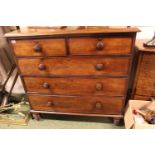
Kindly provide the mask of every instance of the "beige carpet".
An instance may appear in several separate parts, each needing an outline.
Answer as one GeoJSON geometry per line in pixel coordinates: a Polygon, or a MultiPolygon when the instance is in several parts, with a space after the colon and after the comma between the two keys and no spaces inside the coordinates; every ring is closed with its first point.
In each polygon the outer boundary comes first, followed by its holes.
{"type": "Polygon", "coordinates": [[[27,126],[11,125],[4,124],[0,124],[0,128],[3,129],[122,129],[124,128],[123,124],[122,126],[115,126],[112,121],[112,119],[108,118],[104,118],[98,117],[100,118],[92,117],[87,117],[71,116],[53,115],[45,115],[43,119],[39,121],[33,120],[31,119],[28,124],[27,126]]]}

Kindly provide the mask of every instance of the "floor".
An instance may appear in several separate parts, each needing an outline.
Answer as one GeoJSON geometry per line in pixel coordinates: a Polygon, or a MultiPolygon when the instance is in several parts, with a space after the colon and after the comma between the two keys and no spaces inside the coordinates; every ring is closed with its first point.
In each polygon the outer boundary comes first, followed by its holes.
{"type": "Polygon", "coordinates": [[[45,118],[39,121],[33,120],[31,118],[27,126],[11,125],[4,124],[0,124],[0,129],[124,129],[124,127],[123,125],[119,126],[115,126],[112,121],[112,119],[108,118],[104,118],[98,117],[100,118],[92,117],[87,117],[71,116],[53,115],[48,116],[49,115],[43,116],[45,118]]]}

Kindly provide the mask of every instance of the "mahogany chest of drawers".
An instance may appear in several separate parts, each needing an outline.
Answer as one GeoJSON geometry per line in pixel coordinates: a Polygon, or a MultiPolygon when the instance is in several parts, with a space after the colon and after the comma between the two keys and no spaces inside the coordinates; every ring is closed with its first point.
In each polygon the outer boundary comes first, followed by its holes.
{"type": "Polygon", "coordinates": [[[151,100],[152,97],[155,97],[155,48],[147,48],[143,47],[143,43],[147,41],[142,39],[143,40],[138,40],[136,41],[136,45],[138,49],[138,63],[136,72],[136,76],[134,81],[134,85],[132,93],[132,97],[133,99],[142,100],[151,100]]]}
{"type": "Polygon", "coordinates": [[[135,40],[136,34],[139,30],[136,28],[129,27],[119,28],[115,27],[111,28],[98,27],[94,28],[88,27],[85,29],[80,29],[74,30],[53,28],[44,30],[34,29],[30,29],[26,31],[19,30],[5,35],[10,43],[15,56],[17,65],[31,106],[31,112],[34,118],[39,119],[39,114],[42,113],[75,115],[88,116],[102,116],[114,118],[114,123],[118,123],[123,114],[128,90],[132,60],[134,53],[135,40]]]}

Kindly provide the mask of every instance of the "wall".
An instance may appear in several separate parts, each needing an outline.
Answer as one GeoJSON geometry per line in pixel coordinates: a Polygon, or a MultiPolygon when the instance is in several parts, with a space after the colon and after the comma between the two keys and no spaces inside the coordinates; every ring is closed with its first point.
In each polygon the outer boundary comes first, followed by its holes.
{"type": "Polygon", "coordinates": [[[137,35],[137,39],[151,39],[153,37],[155,30],[155,26],[139,26],[139,29],[143,32],[139,32],[137,35]]]}

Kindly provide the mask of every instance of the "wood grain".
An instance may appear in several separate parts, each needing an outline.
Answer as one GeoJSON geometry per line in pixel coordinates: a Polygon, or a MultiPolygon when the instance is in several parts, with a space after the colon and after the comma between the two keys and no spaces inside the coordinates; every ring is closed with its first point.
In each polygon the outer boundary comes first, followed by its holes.
{"type": "Polygon", "coordinates": [[[59,58],[51,58],[43,59],[45,58],[39,59],[25,59],[27,58],[18,59],[18,65],[23,75],[128,75],[128,70],[130,61],[130,57],[117,57],[113,58],[107,57],[100,57],[96,58],[90,57],[83,57],[65,58],[61,58],[57,57],[59,58]],[[101,64],[103,65],[103,69],[99,70],[96,69],[96,65],[97,67],[99,63],[99,65],[101,64]],[[45,68],[44,70],[39,70],[38,67],[40,64],[46,67],[45,68]]]}
{"type": "Polygon", "coordinates": [[[151,101],[152,99],[151,100],[152,97],[151,96],[147,96],[139,95],[135,94],[134,96],[134,100],[144,100],[151,101]]]}
{"type": "Polygon", "coordinates": [[[136,43],[135,45],[139,48],[137,49],[141,52],[152,53],[150,52],[154,53],[153,52],[155,53],[155,48],[144,47],[143,44],[144,43],[148,42],[150,39],[138,39],[137,38],[136,43]]]}
{"type": "Polygon", "coordinates": [[[69,39],[70,53],[73,55],[100,55],[117,54],[127,54],[131,53],[132,38],[130,37],[115,37],[111,36],[113,37],[97,38],[73,38],[69,39]],[[104,47],[100,50],[97,50],[96,47],[98,42],[102,42],[104,47]]]}
{"type": "Polygon", "coordinates": [[[16,56],[64,56],[66,55],[65,44],[65,40],[63,39],[31,39],[29,40],[12,40],[11,43],[16,56]],[[37,43],[38,44],[41,46],[42,50],[43,51],[37,52],[34,50],[34,47],[37,43]]]}
{"type": "Polygon", "coordinates": [[[89,96],[90,97],[60,97],[62,96],[56,97],[48,96],[44,96],[38,95],[40,96],[34,95],[29,95],[29,101],[30,99],[32,109],[35,110],[60,112],[73,113],[85,113],[90,114],[88,113],[94,114],[92,113],[101,114],[120,114],[122,109],[123,102],[123,98],[109,98],[89,96]]]}
{"type": "Polygon", "coordinates": [[[50,28],[40,29],[33,28],[29,29],[21,29],[16,31],[10,32],[5,34],[5,37],[11,38],[16,37],[29,37],[46,36],[54,36],[67,35],[71,34],[69,35],[79,34],[77,35],[86,34],[99,34],[106,33],[104,34],[114,33],[112,34],[118,33],[120,34],[129,33],[134,35],[135,33],[141,31],[138,28],[134,27],[120,27],[116,26],[110,27],[99,27],[101,26],[91,27],[88,26],[82,29],[72,29],[68,28],[66,29],[62,29],[54,27],[50,28]]]}
{"type": "MultiPolygon", "coordinates": [[[[36,28],[32,27],[26,30],[23,29],[9,33],[5,35],[8,38],[16,58],[16,62],[29,100],[31,109],[30,112],[37,113],[34,118],[39,119],[39,113],[62,114],[70,115],[93,116],[111,117],[118,118],[122,117],[123,112],[125,108],[125,103],[128,92],[128,86],[130,82],[131,72],[131,62],[135,52],[134,49],[136,33],[139,29],[132,27],[112,27],[108,26],[104,27],[83,27],[76,29],[65,28],[61,29],[57,27],[36,28]]],[[[116,124],[119,119],[115,119],[116,124]]]]}
{"type": "Polygon", "coordinates": [[[155,97],[155,54],[143,54],[143,55],[140,66],[137,82],[136,87],[136,92],[134,92],[138,95],[152,96],[153,94],[155,97]]]}
{"type": "Polygon", "coordinates": [[[60,94],[69,95],[98,95],[117,96],[124,96],[125,94],[125,87],[127,80],[126,78],[81,78],[51,78],[37,77],[39,78],[31,77],[24,77],[24,80],[27,88],[27,92],[32,93],[36,93],[53,94],[57,94],[62,95],[60,94]],[[45,89],[44,84],[48,84],[48,88],[46,88],[45,89]]]}

